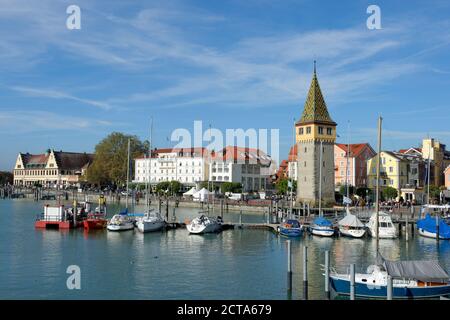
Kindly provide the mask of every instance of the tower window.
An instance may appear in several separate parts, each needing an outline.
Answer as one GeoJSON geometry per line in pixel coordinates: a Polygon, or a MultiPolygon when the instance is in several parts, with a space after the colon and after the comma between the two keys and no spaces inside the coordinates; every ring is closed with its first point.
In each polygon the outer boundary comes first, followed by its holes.
{"type": "Polygon", "coordinates": [[[304,134],[304,128],[299,128],[299,134],[302,135],[304,134]]]}
{"type": "Polygon", "coordinates": [[[306,130],[306,134],[310,134],[311,132],[311,127],[307,127],[306,130]]]}
{"type": "Polygon", "coordinates": [[[304,163],[304,167],[306,167],[306,160],[304,163]]]}
{"type": "Polygon", "coordinates": [[[327,135],[332,135],[332,128],[327,128],[327,135]]]}
{"type": "Polygon", "coordinates": [[[307,147],[304,148],[304,153],[307,153],[307,147]]]}
{"type": "Polygon", "coordinates": [[[323,134],[324,130],[323,131],[323,127],[319,126],[318,129],[319,134],[323,134]]]}

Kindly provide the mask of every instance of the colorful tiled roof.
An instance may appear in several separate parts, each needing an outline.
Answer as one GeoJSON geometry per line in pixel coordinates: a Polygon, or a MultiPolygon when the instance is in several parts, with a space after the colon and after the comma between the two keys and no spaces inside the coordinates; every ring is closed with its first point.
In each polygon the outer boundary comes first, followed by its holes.
{"type": "Polygon", "coordinates": [[[332,125],[336,125],[336,123],[332,120],[330,116],[323,96],[321,91],[316,72],[314,64],[314,71],[312,80],[310,86],[306,101],[304,105],[304,109],[301,118],[296,124],[302,124],[315,122],[324,123],[332,125]]]}
{"type": "MultiPolygon", "coordinates": [[[[371,147],[368,143],[358,143],[356,144],[349,144],[350,150],[350,157],[356,157],[360,155],[366,148],[369,148],[372,152],[374,155],[375,153],[371,147]]],[[[336,143],[336,146],[346,152],[348,151],[348,144],[336,143]]]]}

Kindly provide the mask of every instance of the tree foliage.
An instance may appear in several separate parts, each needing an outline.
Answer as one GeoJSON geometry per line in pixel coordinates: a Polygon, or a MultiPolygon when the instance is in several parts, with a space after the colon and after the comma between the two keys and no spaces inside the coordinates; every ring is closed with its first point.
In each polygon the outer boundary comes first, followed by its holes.
{"type": "Polygon", "coordinates": [[[97,144],[95,148],[95,153],[93,162],[88,169],[87,174],[87,178],[89,182],[101,185],[109,184],[113,183],[118,185],[122,185],[126,183],[127,171],[128,141],[130,138],[130,181],[132,180],[134,164],[134,158],[141,156],[148,151],[148,142],[143,142],[139,140],[137,136],[128,135],[117,132],[113,132],[97,144]]]}
{"type": "MultiPolygon", "coordinates": [[[[347,185],[345,184],[340,186],[339,191],[342,196],[346,196],[347,194],[347,185]]],[[[355,190],[354,186],[350,185],[349,186],[349,196],[350,196],[354,195],[355,191],[355,190]]]]}
{"type": "Polygon", "coordinates": [[[0,171],[0,185],[13,184],[13,174],[11,172],[5,171],[0,171]]]}
{"type": "MultiPolygon", "coordinates": [[[[289,183],[289,179],[287,178],[283,178],[278,181],[275,186],[278,194],[287,194],[289,191],[290,193],[289,183]]],[[[293,191],[295,194],[297,186],[297,181],[293,181],[293,191]]]]}
{"type": "Polygon", "coordinates": [[[388,200],[397,198],[398,194],[398,190],[392,187],[388,186],[388,187],[383,188],[382,193],[383,197],[388,200]]]}
{"type": "Polygon", "coordinates": [[[221,189],[222,193],[230,192],[235,193],[241,193],[242,191],[242,185],[241,183],[231,182],[225,182],[221,185],[221,189]]]}

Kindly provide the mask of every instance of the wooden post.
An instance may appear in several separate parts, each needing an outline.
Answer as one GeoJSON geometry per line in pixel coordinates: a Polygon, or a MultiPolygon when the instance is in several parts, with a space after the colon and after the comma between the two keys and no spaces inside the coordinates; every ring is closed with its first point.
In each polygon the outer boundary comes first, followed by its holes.
{"type": "Polygon", "coordinates": [[[239,223],[242,227],[242,207],[240,210],[239,221],[239,223]]]}
{"type": "Polygon", "coordinates": [[[287,254],[288,258],[287,271],[287,288],[288,292],[292,292],[292,255],[291,244],[291,240],[287,240],[287,254]]]}
{"type": "Polygon", "coordinates": [[[172,216],[172,221],[175,222],[176,222],[176,210],[175,205],[172,210],[173,215],[172,216]]]}
{"type": "Polygon", "coordinates": [[[220,217],[223,218],[224,201],[222,198],[220,201],[220,217]]]}
{"type": "Polygon", "coordinates": [[[169,200],[170,199],[166,198],[166,221],[169,221],[169,200]]]}
{"type": "Polygon", "coordinates": [[[389,274],[387,277],[387,300],[392,300],[393,298],[393,281],[391,276],[389,274]]]}
{"type": "Polygon", "coordinates": [[[351,264],[350,267],[350,300],[355,300],[355,264],[351,264]]]}
{"type": "Polygon", "coordinates": [[[308,283],[307,264],[308,259],[307,256],[307,246],[303,246],[303,292],[304,300],[308,300],[308,283]]]}
{"type": "Polygon", "coordinates": [[[409,220],[408,218],[408,214],[406,214],[406,218],[405,231],[406,241],[409,241],[409,229],[408,231],[409,227],[408,220],[409,220]]]}
{"type": "Polygon", "coordinates": [[[160,195],[158,198],[158,212],[161,213],[162,209],[162,201],[160,195]]]}
{"type": "Polygon", "coordinates": [[[330,266],[330,253],[327,249],[327,251],[325,251],[325,296],[328,301],[330,298],[329,282],[330,266]]]}

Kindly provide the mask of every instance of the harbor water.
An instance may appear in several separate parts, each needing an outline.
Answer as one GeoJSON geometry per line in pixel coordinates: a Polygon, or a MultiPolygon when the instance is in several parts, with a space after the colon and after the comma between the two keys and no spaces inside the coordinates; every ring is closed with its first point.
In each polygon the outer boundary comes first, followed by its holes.
{"type": "MultiPolygon", "coordinates": [[[[34,222],[46,202],[54,205],[55,201],[37,202],[27,199],[0,200],[0,299],[257,299],[286,299],[287,241],[274,233],[263,229],[242,229],[226,230],[217,234],[191,235],[183,228],[153,233],[141,234],[137,230],[117,233],[100,230],[86,232],[82,229],[61,231],[35,229],[34,222]],[[68,278],[67,267],[77,265],[81,271],[81,290],[69,290],[66,284],[68,278]]],[[[354,262],[358,271],[364,271],[375,259],[376,242],[371,238],[351,239],[341,237],[323,238],[306,235],[298,240],[292,240],[293,264],[293,299],[302,299],[303,290],[302,277],[302,246],[308,246],[309,299],[324,299],[324,280],[321,268],[326,250],[330,250],[331,266],[343,272],[354,262]]],[[[417,233],[406,242],[403,232],[399,240],[380,240],[380,252],[386,259],[437,259],[446,270],[450,272],[450,242],[420,237],[417,233]]],[[[182,222],[198,215],[199,208],[176,208],[176,220],[182,222]]],[[[267,217],[262,213],[243,213],[241,222],[263,223],[267,217]]],[[[239,212],[224,212],[224,221],[237,223],[240,219],[239,212]]],[[[109,217],[119,212],[120,206],[108,206],[109,217]]],[[[143,212],[144,206],[136,207],[136,212],[143,212]]],[[[172,207],[168,217],[172,219],[172,207]]]]}

